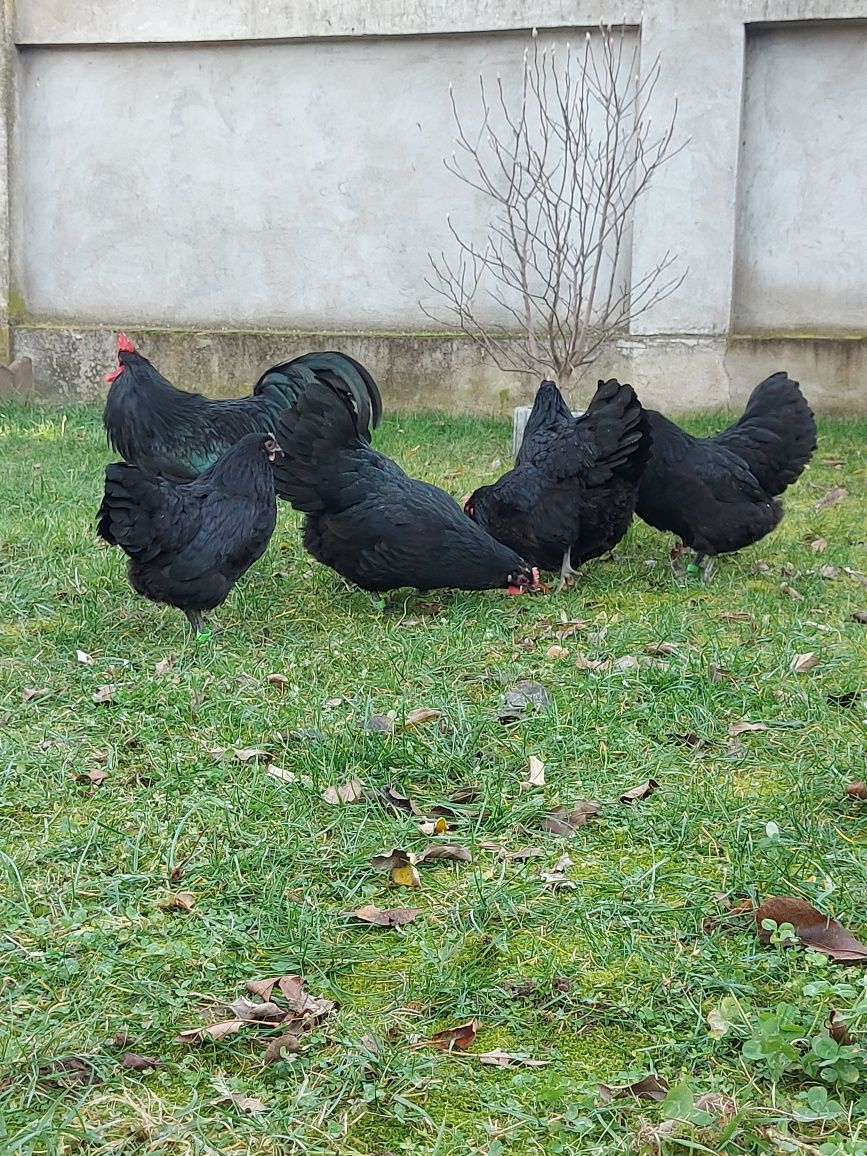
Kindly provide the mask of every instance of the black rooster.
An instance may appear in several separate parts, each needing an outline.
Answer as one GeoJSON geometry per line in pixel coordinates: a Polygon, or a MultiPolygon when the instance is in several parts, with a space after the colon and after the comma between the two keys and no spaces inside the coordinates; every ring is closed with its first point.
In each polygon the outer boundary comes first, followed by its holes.
{"type": "Polygon", "coordinates": [[[632,387],[611,379],[600,384],[584,415],[574,418],[553,381],[543,381],[538,390],[514,468],[492,485],[478,488],[465,503],[465,512],[487,531],[543,569],[560,569],[561,591],[571,580],[577,566],[610,550],[623,537],[632,519],[638,492],[638,481],[650,451],[646,418],[632,387]]]}
{"type": "Polygon", "coordinates": [[[359,427],[359,418],[344,391],[318,382],[307,388],[294,407],[281,414],[275,434],[285,456],[274,466],[277,493],[306,515],[303,543],[312,556],[368,591],[384,591],[399,587],[480,589],[508,587],[513,594],[537,587],[538,575],[523,559],[472,523],[451,496],[434,486],[407,476],[393,461],[371,448],[359,427]]]}
{"type": "Polygon", "coordinates": [[[317,380],[338,383],[352,399],[363,435],[370,441],[370,428],[378,425],[383,407],[376,381],[362,365],[347,355],[336,352],[309,353],[275,366],[265,372],[255,384],[252,395],[238,399],[212,400],[202,395],[178,390],[139,352],[124,333],[119,334],[117,346],[118,369],[106,377],[111,383],[102,419],[110,444],[126,461],[176,481],[188,481],[206,469],[248,432],[272,432],[279,412],[292,405],[307,386],[317,380]]]}
{"type": "Polygon", "coordinates": [[[712,438],[694,438],[658,412],[647,411],[652,435],[651,454],[640,485],[637,514],[654,528],[675,533],[696,552],[696,564],[705,562],[703,578],[709,580],[717,555],[736,551],[761,539],[776,527],[784,514],[782,504],[774,499],[799,477],[817,446],[815,418],[797,383],[778,371],[756,386],[739,421],[712,438]]]}
{"type": "Polygon", "coordinates": [[[125,462],[107,466],[105,492],[98,516],[98,532],[107,543],[120,546],[129,557],[129,581],[136,592],[153,601],[181,608],[198,634],[206,633],[203,612],[222,604],[237,581],[265,551],[276,524],[276,503],[271,463],[280,451],[271,434],[247,433],[192,482],[178,485],[125,462]]]}

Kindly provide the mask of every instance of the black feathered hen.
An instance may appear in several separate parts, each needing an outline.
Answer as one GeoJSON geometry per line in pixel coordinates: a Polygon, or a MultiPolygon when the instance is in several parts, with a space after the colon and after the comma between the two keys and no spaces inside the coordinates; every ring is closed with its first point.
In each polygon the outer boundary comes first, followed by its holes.
{"type": "Polygon", "coordinates": [[[471,522],[454,499],[433,485],[408,477],[393,461],[370,447],[360,430],[358,417],[345,393],[321,382],[307,388],[295,406],[281,414],[275,434],[285,456],[274,465],[277,493],[306,515],[303,543],[311,554],[352,582],[368,591],[384,591],[400,587],[481,589],[505,587],[517,594],[537,585],[538,576],[524,560],[471,522]]]}
{"type": "Polygon", "coordinates": [[[335,352],[309,353],[275,366],[265,372],[255,384],[252,395],[238,399],[216,400],[175,388],[137,349],[125,334],[119,334],[117,349],[118,369],[107,377],[111,384],[102,419],[110,444],[126,461],[176,481],[191,481],[248,432],[272,432],[279,413],[294,403],[307,386],[317,380],[336,383],[346,391],[358,413],[360,430],[369,442],[371,427],[378,425],[383,407],[376,381],[362,365],[345,354],[335,352]]]}
{"type": "Polygon", "coordinates": [[[221,604],[241,576],[264,553],[276,524],[276,503],[271,463],[280,451],[270,434],[247,433],[194,481],[179,485],[125,462],[107,466],[104,497],[98,514],[98,532],[107,543],[120,546],[129,557],[129,580],[136,593],[154,601],[182,609],[197,633],[205,630],[203,613],[221,604]]]}
{"type": "Polygon", "coordinates": [[[576,566],[611,549],[623,537],[632,519],[638,492],[638,482],[649,453],[649,439],[645,414],[632,388],[613,379],[600,383],[584,415],[574,418],[553,381],[543,381],[538,390],[514,468],[492,485],[478,488],[465,503],[465,512],[487,531],[543,569],[560,569],[562,589],[572,578],[576,566]]]}
{"type": "Polygon", "coordinates": [[[776,527],[784,514],[782,504],[775,499],[799,477],[817,446],[815,418],[797,383],[779,371],[761,382],[754,390],[740,420],[712,438],[695,438],[659,413],[646,410],[652,434],[651,454],[640,484],[637,514],[654,528],[675,533],[696,552],[698,564],[705,562],[704,577],[710,579],[716,555],[736,551],[761,539],[776,527]]]}

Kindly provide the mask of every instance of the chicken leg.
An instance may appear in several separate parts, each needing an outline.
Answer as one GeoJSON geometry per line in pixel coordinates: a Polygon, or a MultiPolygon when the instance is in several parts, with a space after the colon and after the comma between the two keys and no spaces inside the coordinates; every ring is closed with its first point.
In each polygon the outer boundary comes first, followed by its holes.
{"type": "Polygon", "coordinates": [[[574,585],[574,578],[578,572],[571,567],[571,547],[569,547],[564,554],[560,572],[560,583],[557,589],[558,594],[568,587],[574,585]]]}
{"type": "Polygon", "coordinates": [[[706,555],[698,552],[695,556],[695,565],[702,569],[702,582],[708,583],[714,571],[716,559],[716,555],[706,555]]]}
{"type": "Polygon", "coordinates": [[[207,626],[202,612],[197,610],[185,610],[184,612],[197,636],[205,635],[210,637],[211,631],[207,626]]]}

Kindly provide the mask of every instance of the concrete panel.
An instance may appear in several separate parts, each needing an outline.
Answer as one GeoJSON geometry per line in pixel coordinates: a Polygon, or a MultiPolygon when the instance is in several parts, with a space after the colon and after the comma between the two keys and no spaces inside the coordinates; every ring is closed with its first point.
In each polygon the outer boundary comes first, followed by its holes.
{"type": "MultiPolygon", "coordinates": [[[[102,321],[314,328],[424,328],[429,326],[417,300],[436,300],[424,282],[430,272],[427,251],[454,251],[447,215],[483,248],[490,204],[443,169],[443,158],[453,152],[453,127],[447,89],[451,81],[461,109],[478,109],[478,73],[517,82],[527,34],[496,36],[273,44],[26,51],[22,56],[15,277],[30,317],[102,321]]],[[[480,311],[492,321],[509,316],[491,301],[480,311]]]]}
{"type": "Polygon", "coordinates": [[[748,39],[737,243],[734,321],[739,330],[867,331],[867,137],[861,113],[867,105],[867,25],[761,29],[750,32],[748,39]]]}
{"type": "MultiPolygon", "coordinates": [[[[266,366],[313,349],[340,349],[361,360],[376,375],[388,410],[511,415],[514,406],[531,402],[537,381],[499,372],[468,339],[445,335],[402,335],[134,330],[130,334],[161,371],[179,386],[223,397],[245,394],[266,366]]],[[[673,413],[727,406],[739,409],[756,382],[780,368],[797,378],[815,409],[828,413],[867,413],[867,340],[728,339],[709,337],[665,338],[643,337],[620,341],[604,351],[597,365],[588,367],[571,400],[578,406],[587,401],[601,375],[632,382],[645,404],[673,413]]],[[[103,374],[114,366],[115,332],[100,327],[60,327],[17,325],[13,329],[14,352],[33,357],[37,395],[47,402],[64,404],[102,399],[107,389],[103,374]]]]}

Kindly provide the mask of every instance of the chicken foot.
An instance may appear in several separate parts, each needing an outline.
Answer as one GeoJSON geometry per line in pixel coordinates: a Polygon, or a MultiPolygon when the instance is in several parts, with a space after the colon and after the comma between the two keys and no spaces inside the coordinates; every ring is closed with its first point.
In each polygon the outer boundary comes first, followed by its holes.
{"type": "Polygon", "coordinates": [[[702,581],[706,583],[710,580],[715,568],[716,556],[697,553],[695,556],[695,566],[702,569],[702,581]]]}
{"type": "Polygon", "coordinates": [[[211,637],[212,631],[207,625],[202,612],[197,610],[185,610],[184,612],[196,634],[197,639],[206,639],[211,637]]]}
{"type": "Polygon", "coordinates": [[[560,582],[556,592],[560,593],[568,587],[574,585],[574,578],[579,572],[571,567],[571,547],[569,547],[564,554],[560,572],[560,582]]]}

